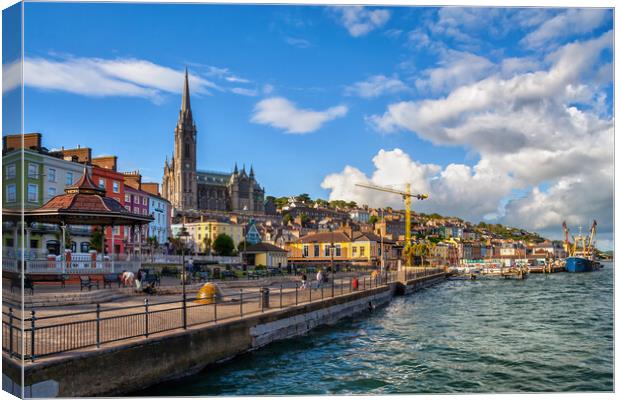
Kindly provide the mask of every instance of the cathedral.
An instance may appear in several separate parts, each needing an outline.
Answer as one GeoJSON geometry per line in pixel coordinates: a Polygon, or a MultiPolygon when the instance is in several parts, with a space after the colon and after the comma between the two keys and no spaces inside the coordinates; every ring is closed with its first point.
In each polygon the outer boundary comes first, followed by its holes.
{"type": "Polygon", "coordinates": [[[256,214],[263,214],[265,210],[265,192],[255,179],[253,168],[246,172],[245,165],[240,171],[235,163],[233,173],[202,171],[196,169],[196,140],[197,130],[191,112],[188,74],[186,69],[180,113],[174,134],[174,147],[173,156],[170,163],[166,157],[162,186],[162,195],[171,202],[176,211],[196,210],[201,211],[244,211],[256,214]]]}

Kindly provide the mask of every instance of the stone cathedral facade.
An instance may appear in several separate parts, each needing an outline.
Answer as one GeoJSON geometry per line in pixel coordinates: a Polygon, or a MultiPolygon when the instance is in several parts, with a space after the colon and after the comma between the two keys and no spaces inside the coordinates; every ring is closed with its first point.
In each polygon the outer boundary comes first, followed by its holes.
{"type": "Polygon", "coordinates": [[[171,202],[176,211],[222,211],[245,212],[256,214],[263,214],[265,210],[265,190],[257,183],[252,166],[247,173],[244,165],[240,171],[235,163],[233,173],[202,171],[196,169],[196,139],[197,131],[191,110],[188,75],[186,70],[181,107],[178,120],[174,134],[174,151],[170,163],[166,157],[162,186],[162,195],[171,202]]]}

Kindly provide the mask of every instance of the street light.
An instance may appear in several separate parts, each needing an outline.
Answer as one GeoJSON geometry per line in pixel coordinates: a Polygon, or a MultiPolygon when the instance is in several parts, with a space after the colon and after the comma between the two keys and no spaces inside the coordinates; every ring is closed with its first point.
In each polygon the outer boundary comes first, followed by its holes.
{"type": "Polygon", "coordinates": [[[183,326],[185,330],[187,327],[186,302],[186,280],[187,274],[186,276],[185,261],[185,238],[189,236],[189,234],[183,222],[181,229],[178,234],[180,241],[181,239],[182,259],[182,265],[181,278],[182,284],[183,306],[183,326]]]}

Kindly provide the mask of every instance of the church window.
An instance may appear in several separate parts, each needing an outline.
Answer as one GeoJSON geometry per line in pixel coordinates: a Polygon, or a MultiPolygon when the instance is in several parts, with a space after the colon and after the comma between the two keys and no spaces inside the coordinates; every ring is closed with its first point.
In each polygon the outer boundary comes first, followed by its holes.
{"type": "Polygon", "coordinates": [[[186,158],[190,158],[190,147],[189,143],[186,143],[185,146],[185,154],[186,158]]]}

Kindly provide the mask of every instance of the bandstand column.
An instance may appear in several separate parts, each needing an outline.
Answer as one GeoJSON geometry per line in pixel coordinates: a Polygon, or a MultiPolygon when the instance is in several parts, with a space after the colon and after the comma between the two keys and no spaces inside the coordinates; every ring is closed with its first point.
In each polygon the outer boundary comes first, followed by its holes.
{"type": "Polygon", "coordinates": [[[110,253],[111,257],[111,271],[115,273],[115,240],[114,229],[114,225],[112,222],[111,227],[111,249],[110,253]]]}

